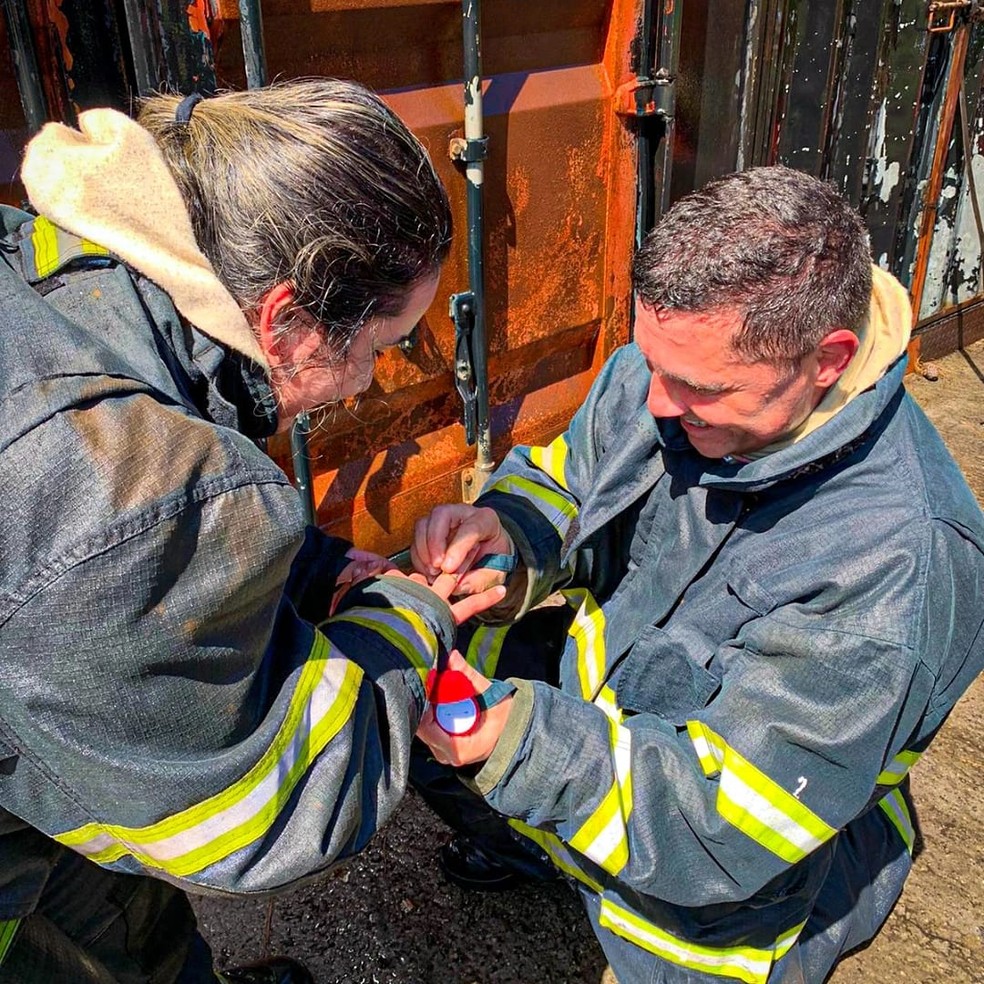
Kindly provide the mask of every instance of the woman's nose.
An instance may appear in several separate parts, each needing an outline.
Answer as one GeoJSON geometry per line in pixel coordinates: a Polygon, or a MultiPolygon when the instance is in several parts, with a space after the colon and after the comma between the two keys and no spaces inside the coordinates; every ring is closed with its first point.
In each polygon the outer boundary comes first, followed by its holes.
{"type": "Polygon", "coordinates": [[[650,412],[654,417],[661,418],[674,417],[683,415],[687,408],[685,404],[655,372],[651,377],[647,401],[647,406],[650,412]]]}

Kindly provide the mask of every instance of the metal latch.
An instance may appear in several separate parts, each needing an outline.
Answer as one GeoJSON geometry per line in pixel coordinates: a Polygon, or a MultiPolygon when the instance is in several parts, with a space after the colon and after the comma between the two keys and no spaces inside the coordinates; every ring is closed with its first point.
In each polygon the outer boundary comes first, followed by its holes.
{"type": "Polygon", "coordinates": [[[455,385],[464,405],[463,420],[466,444],[473,445],[476,441],[477,411],[477,389],[474,370],[472,342],[475,319],[474,294],[470,291],[452,294],[450,298],[449,315],[455,325],[455,385]]]}
{"type": "Polygon", "coordinates": [[[651,77],[638,77],[618,87],[614,95],[614,108],[617,115],[640,117],[655,117],[666,120],[672,119],[675,111],[675,79],[664,69],[660,69],[651,77]]]}
{"type": "Polygon", "coordinates": [[[954,29],[957,15],[966,13],[971,21],[981,19],[980,0],[934,0],[928,4],[928,33],[948,33],[954,29]]]}

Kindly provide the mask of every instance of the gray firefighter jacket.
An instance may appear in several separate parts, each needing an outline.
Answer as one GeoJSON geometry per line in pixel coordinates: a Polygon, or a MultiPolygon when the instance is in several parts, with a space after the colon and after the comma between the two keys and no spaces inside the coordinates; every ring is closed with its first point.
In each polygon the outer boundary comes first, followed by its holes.
{"type": "Polygon", "coordinates": [[[560,688],[521,681],[509,723],[493,754],[473,781],[489,803],[546,848],[560,867],[601,896],[601,925],[681,967],[751,982],[766,981],[772,965],[793,947],[829,869],[838,833],[869,810],[883,820],[884,850],[911,853],[913,829],[899,785],[984,663],[984,516],[937,433],[902,387],[905,357],[829,421],[796,444],[749,463],[709,460],[694,451],[675,420],[655,420],[645,406],[650,374],[636,345],[629,345],[611,357],[566,433],[546,447],[513,449],[479,502],[497,510],[526,567],[527,594],[503,615],[518,615],[560,586],[576,612],[561,665],[560,688]]]}
{"type": "Polygon", "coordinates": [[[424,703],[422,677],[439,649],[452,645],[455,626],[448,606],[410,581],[378,577],[351,591],[332,618],[327,611],[347,544],[305,526],[298,496],[285,476],[253,442],[276,428],[276,411],[264,371],[184,323],[164,292],[95,245],[74,240],[41,219],[4,207],[0,263],[0,840],[0,920],[18,919],[32,911],[48,865],[45,846],[61,843],[114,870],[160,876],[192,889],[244,893],[280,888],[361,849],[396,806],[405,788],[410,744],[424,703]]]}

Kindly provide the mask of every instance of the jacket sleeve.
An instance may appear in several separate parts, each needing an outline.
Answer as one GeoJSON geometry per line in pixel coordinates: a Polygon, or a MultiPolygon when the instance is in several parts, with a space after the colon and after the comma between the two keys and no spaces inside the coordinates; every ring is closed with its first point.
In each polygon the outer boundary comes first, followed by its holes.
{"type": "MultiPolygon", "coordinates": [[[[841,613],[812,610],[807,598],[762,613],[754,612],[736,638],[720,645],[714,659],[727,667],[719,689],[703,709],[671,720],[656,713],[616,711],[616,695],[606,687],[592,704],[540,683],[521,683],[514,709],[523,729],[507,731],[474,782],[496,810],[559,837],[583,870],[604,872],[636,891],[687,907],[746,899],[829,840],[851,820],[869,808],[882,809],[900,834],[899,849],[912,848],[913,831],[896,789],[962,691],[984,662],[980,611],[959,621],[945,616],[967,605],[966,585],[982,572],[980,547],[938,526],[930,538],[927,605],[907,609],[904,596],[890,600],[902,634],[910,624],[918,626],[911,646],[849,630],[853,617],[875,601],[860,594],[846,599],[841,613]]],[[[922,566],[913,556],[914,535],[900,540],[883,573],[922,566]]],[[[650,652],[689,643],[661,630],[652,631],[650,652]]]]}
{"type": "Polygon", "coordinates": [[[516,546],[524,578],[512,578],[519,586],[511,589],[504,602],[487,615],[501,621],[518,618],[559,588],[569,584],[598,588],[597,581],[611,578],[610,564],[598,564],[588,550],[567,557],[567,544],[573,541],[579,529],[579,511],[594,482],[598,463],[610,443],[618,440],[618,429],[624,427],[623,406],[639,404],[639,392],[627,396],[626,389],[639,389],[641,376],[636,371],[642,358],[634,344],[620,350],[606,362],[567,430],[546,446],[518,446],[512,450],[493,474],[476,505],[493,508],[516,546]]]}
{"type": "Polygon", "coordinates": [[[394,810],[405,789],[411,741],[424,703],[422,676],[439,651],[452,645],[455,627],[449,607],[406,578],[378,577],[347,593],[344,609],[316,626],[301,619],[285,589],[305,534],[295,494],[277,468],[233,438],[197,423],[169,456],[187,466],[162,498],[159,480],[131,458],[126,481],[111,468],[64,490],[84,535],[63,523],[64,542],[47,553],[1,610],[0,743],[12,752],[17,765],[0,776],[0,802],[6,809],[94,861],[118,870],[154,874],[198,890],[253,892],[281,887],[360,850],[394,810]],[[86,523],[83,511],[111,501],[116,512],[105,523],[86,523]]]}

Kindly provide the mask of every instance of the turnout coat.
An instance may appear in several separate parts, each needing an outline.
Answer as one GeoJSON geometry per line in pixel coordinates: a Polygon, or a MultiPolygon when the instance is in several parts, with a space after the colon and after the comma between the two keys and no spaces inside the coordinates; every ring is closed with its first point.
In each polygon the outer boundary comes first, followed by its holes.
{"type": "Polygon", "coordinates": [[[276,407],[263,369],[182,321],[167,294],[99,247],[18,210],[2,208],[0,252],[0,707],[0,921],[29,915],[58,852],[67,846],[117,871],[152,874],[198,891],[255,892],[284,886],[359,850],[389,816],[405,789],[410,744],[424,703],[423,676],[439,649],[452,646],[455,626],[449,607],[410,581],[379,577],[349,592],[333,618],[327,611],[348,544],[305,526],[297,492],[254,441],[276,429],[276,407]]]}
{"type": "Polygon", "coordinates": [[[521,680],[507,729],[474,782],[489,803],[547,849],[559,866],[601,897],[600,925],[686,969],[757,982],[795,945],[825,883],[838,840],[863,819],[871,880],[892,860],[904,879],[914,834],[902,788],[907,773],[984,663],[984,516],[935,430],[903,389],[904,357],[824,425],[794,445],[750,462],[705,459],[694,451],[675,420],[655,420],[645,407],[650,374],[637,347],[629,344],[610,359],[568,430],[547,447],[517,447],[495,473],[480,504],[495,508],[526,566],[526,596],[505,614],[516,616],[560,587],[575,612],[560,670],[561,688],[521,680]]]}

